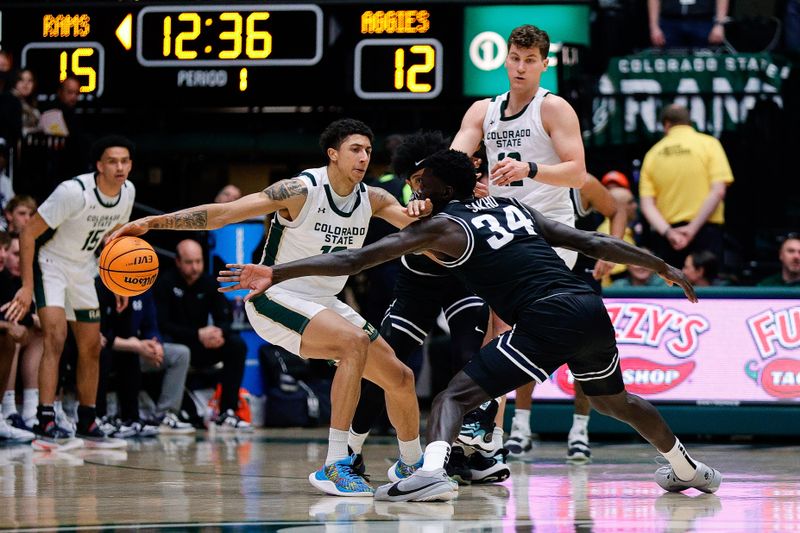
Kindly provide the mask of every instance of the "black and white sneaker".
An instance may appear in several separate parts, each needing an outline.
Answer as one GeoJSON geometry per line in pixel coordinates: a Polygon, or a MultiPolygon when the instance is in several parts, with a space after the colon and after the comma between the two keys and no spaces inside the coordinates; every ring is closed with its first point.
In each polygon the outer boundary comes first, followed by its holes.
{"type": "Polygon", "coordinates": [[[476,484],[483,483],[496,483],[501,482],[510,477],[510,469],[506,462],[506,458],[509,451],[502,447],[490,456],[485,455],[479,451],[472,454],[469,458],[468,465],[471,471],[471,475],[472,483],[476,484]]]}
{"type": "Polygon", "coordinates": [[[159,425],[160,434],[165,435],[173,434],[176,435],[188,435],[193,434],[197,431],[192,424],[184,421],[176,414],[171,412],[167,412],[162,419],[159,425]]]}
{"type": "Polygon", "coordinates": [[[112,438],[106,435],[100,428],[96,418],[89,427],[82,430],[79,426],[76,432],[76,436],[84,441],[85,446],[88,448],[111,449],[119,449],[128,447],[126,441],[120,438],[112,438]]]}
{"type": "Polygon", "coordinates": [[[588,432],[584,429],[579,431],[571,430],[568,436],[568,449],[566,459],[568,463],[577,464],[583,464],[591,461],[591,451],[589,443],[588,432]]]}
{"type": "Polygon", "coordinates": [[[253,430],[252,426],[247,422],[238,417],[232,409],[228,409],[228,410],[220,414],[218,418],[216,419],[215,424],[218,431],[231,431],[252,432],[253,430]]]}
{"type": "Polygon", "coordinates": [[[67,430],[58,426],[55,421],[51,421],[47,425],[43,427],[38,423],[34,428],[34,433],[36,437],[32,442],[33,449],[37,451],[52,452],[62,452],[77,449],[84,446],[84,442],[81,438],[76,438],[67,430]]]}
{"type": "Polygon", "coordinates": [[[490,400],[465,415],[463,421],[457,441],[462,444],[486,451],[493,451],[493,447],[492,443],[495,424],[494,420],[500,404],[495,400],[490,400]]]}
{"type": "Polygon", "coordinates": [[[408,501],[452,501],[458,494],[457,487],[449,478],[444,468],[431,471],[418,470],[412,475],[397,482],[384,485],[377,489],[374,496],[375,500],[399,502],[408,501]]]}
{"type": "Polygon", "coordinates": [[[448,476],[460,485],[469,485],[472,480],[472,472],[469,466],[467,457],[463,448],[458,445],[454,445],[451,449],[448,461],[445,466],[448,476]]]}

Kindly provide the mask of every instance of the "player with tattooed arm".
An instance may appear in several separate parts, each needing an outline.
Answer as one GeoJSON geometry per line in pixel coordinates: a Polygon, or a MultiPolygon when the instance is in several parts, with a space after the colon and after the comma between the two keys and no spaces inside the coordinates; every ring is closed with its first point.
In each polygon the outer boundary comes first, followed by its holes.
{"type": "MultiPolygon", "coordinates": [[[[247,302],[246,311],[251,325],[262,338],[304,358],[335,359],[338,365],[331,389],[332,410],[328,452],[324,466],[309,476],[311,484],[325,493],[341,496],[369,496],[375,491],[353,468],[353,456],[348,455],[347,444],[350,425],[358,401],[362,376],[384,389],[389,417],[396,430],[400,449],[400,462],[410,466],[421,465],[422,452],[419,440],[419,411],[412,371],[399,360],[374,327],[336,297],[345,284],[347,276],[334,277],[315,277],[281,285],[247,302]]],[[[146,217],[127,224],[113,236],[140,235],[151,229],[192,230],[213,229],[260,215],[274,214],[262,257],[262,264],[270,266],[321,254],[362,247],[371,216],[382,218],[400,229],[430,211],[430,202],[413,201],[404,209],[392,195],[380,188],[368,188],[362,183],[371,157],[373,135],[368,126],[356,120],[342,119],[330,124],[321,135],[320,144],[328,158],[328,166],[304,171],[293,178],[275,183],[261,192],[225,204],[209,204],[159,216],[146,217]]]]}

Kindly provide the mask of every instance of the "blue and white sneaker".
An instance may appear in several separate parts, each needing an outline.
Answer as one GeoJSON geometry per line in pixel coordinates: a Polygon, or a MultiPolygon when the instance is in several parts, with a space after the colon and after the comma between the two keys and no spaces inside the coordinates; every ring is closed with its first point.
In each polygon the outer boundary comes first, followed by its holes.
{"type": "Polygon", "coordinates": [[[355,460],[355,455],[352,455],[329,465],[325,465],[319,470],[310,474],[308,479],[313,486],[325,493],[336,496],[373,496],[374,490],[367,482],[364,478],[355,471],[353,464],[355,460]]]}
{"type": "Polygon", "coordinates": [[[416,464],[407,464],[398,459],[389,469],[387,473],[388,477],[393,483],[409,477],[418,469],[422,467],[423,463],[423,456],[416,464]]]}
{"type": "Polygon", "coordinates": [[[499,405],[496,400],[490,400],[465,415],[463,421],[457,441],[464,445],[488,452],[494,451],[493,441],[493,432],[495,425],[494,419],[498,411],[499,405]]]}

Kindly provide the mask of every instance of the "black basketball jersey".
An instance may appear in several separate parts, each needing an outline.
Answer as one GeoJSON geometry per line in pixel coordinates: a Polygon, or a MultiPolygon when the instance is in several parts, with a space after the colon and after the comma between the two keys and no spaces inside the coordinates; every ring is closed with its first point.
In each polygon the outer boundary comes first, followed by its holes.
{"type": "Polygon", "coordinates": [[[443,265],[453,269],[454,274],[473,292],[487,301],[498,316],[509,324],[514,324],[522,311],[536,301],[557,294],[568,293],[572,294],[593,292],[589,286],[570,271],[547,242],[541,237],[535,221],[529,211],[514,198],[489,197],[450,202],[442,212],[435,215],[454,221],[463,228],[467,236],[467,246],[461,257],[448,261],[441,261],[443,265]]]}

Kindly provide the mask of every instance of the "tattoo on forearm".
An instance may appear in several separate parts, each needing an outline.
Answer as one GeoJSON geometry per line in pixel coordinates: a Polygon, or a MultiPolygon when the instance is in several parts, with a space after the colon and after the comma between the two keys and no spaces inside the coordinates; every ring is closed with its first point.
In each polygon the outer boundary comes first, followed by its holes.
{"type": "Polygon", "coordinates": [[[307,196],[307,187],[302,181],[295,179],[291,179],[289,180],[283,180],[268,187],[263,191],[270,199],[278,201],[287,199],[296,196],[307,196]]]}
{"type": "Polygon", "coordinates": [[[161,219],[154,222],[149,226],[153,229],[174,229],[178,230],[185,229],[207,229],[208,213],[205,209],[200,211],[181,212],[171,215],[164,215],[161,219]]]}

